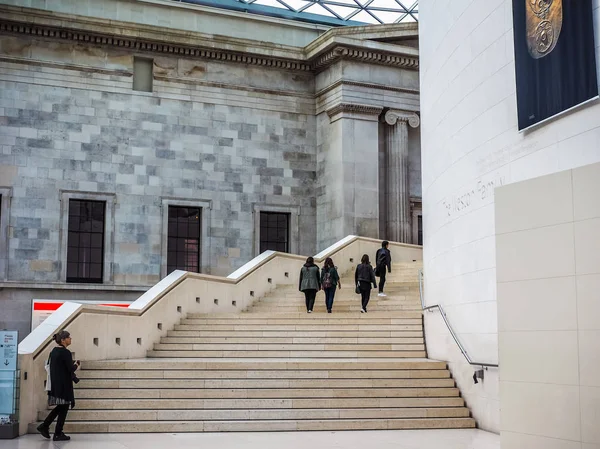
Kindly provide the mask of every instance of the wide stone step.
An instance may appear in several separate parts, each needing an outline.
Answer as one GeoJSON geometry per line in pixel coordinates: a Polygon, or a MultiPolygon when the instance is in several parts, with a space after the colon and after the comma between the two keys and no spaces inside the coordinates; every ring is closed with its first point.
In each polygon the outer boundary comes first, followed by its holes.
{"type": "Polygon", "coordinates": [[[384,398],[456,397],[460,395],[457,388],[346,388],[326,388],[294,388],[282,389],[276,388],[272,389],[260,388],[220,388],[208,389],[204,388],[198,389],[185,388],[179,389],[135,389],[131,388],[79,389],[77,393],[77,399],[132,399],[136,398],[143,399],[210,399],[229,398],[244,399],[281,398],[285,399],[290,398],[384,398]]]}
{"type": "MultiPolygon", "coordinates": [[[[469,409],[463,408],[377,408],[355,409],[294,409],[232,410],[130,410],[114,410],[92,411],[73,409],[68,416],[69,421],[208,421],[235,420],[284,420],[297,419],[301,420],[330,419],[343,419],[430,418],[455,417],[469,417],[469,409]]],[[[42,412],[37,416],[40,421],[46,418],[46,412],[42,412]]]]}
{"type": "Polygon", "coordinates": [[[450,379],[450,372],[446,369],[413,369],[355,370],[313,370],[309,369],[301,370],[290,369],[276,370],[187,370],[173,369],[163,370],[159,369],[153,370],[123,369],[101,369],[93,370],[86,369],[77,372],[80,379],[132,379],[144,382],[150,379],[222,379],[226,380],[243,379],[268,381],[272,379],[308,379],[312,380],[325,379],[332,381],[338,379],[352,379],[352,381],[359,382],[363,379],[395,379],[399,380],[410,379],[450,379]]]}
{"type": "Polygon", "coordinates": [[[201,325],[181,324],[175,325],[175,330],[208,330],[247,331],[259,330],[270,331],[318,331],[322,330],[329,331],[348,331],[352,330],[359,331],[378,331],[388,330],[392,331],[406,330],[417,331],[422,329],[422,324],[384,324],[380,325],[360,324],[321,324],[316,323],[312,324],[276,324],[272,325],[266,324],[229,324],[219,325],[207,324],[201,325]]]}
{"type": "Polygon", "coordinates": [[[203,330],[172,330],[167,333],[168,336],[180,337],[231,337],[234,335],[238,337],[248,338],[253,337],[285,337],[300,338],[305,337],[324,338],[328,337],[343,338],[388,338],[399,337],[403,338],[414,337],[423,337],[422,330],[379,331],[360,331],[356,330],[346,331],[333,331],[329,330],[321,331],[317,330],[305,331],[265,331],[261,330],[255,331],[237,331],[233,333],[229,330],[213,330],[209,331],[203,330]]]}
{"type": "Polygon", "coordinates": [[[314,397],[312,398],[249,398],[245,399],[235,398],[201,399],[145,399],[141,398],[105,399],[78,399],[76,405],[78,410],[120,410],[124,409],[155,410],[222,409],[262,409],[285,408],[301,409],[320,408],[374,408],[407,407],[411,408],[420,407],[464,407],[464,400],[460,397],[376,397],[344,398],[324,398],[314,397]]]}
{"type": "Polygon", "coordinates": [[[424,344],[424,337],[409,337],[405,338],[395,337],[364,337],[347,337],[343,338],[325,337],[299,337],[295,338],[291,337],[230,337],[226,336],[220,337],[197,337],[177,336],[161,337],[161,343],[166,344],[180,344],[184,343],[199,344],[248,344],[252,345],[269,344],[369,344],[382,344],[386,345],[399,344],[424,344]]]}
{"type": "Polygon", "coordinates": [[[288,319],[298,321],[308,320],[335,319],[342,319],[346,318],[363,320],[367,321],[372,319],[383,318],[421,318],[423,314],[421,310],[417,311],[406,311],[384,312],[371,311],[367,314],[363,314],[354,312],[338,312],[334,314],[327,314],[326,311],[318,313],[316,310],[311,314],[307,314],[306,311],[302,312],[291,313],[285,316],[279,314],[275,315],[271,312],[246,312],[235,314],[224,313],[218,314],[187,313],[186,319],[225,319],[233,321],[249,319],[288,319]]]}
{"type": "Polygon", "coordinates": [[[312,351],[270,351],[266,350],[246,351],[224,350],[205,351],[199,350],[151,350],[147,352],[147,357],[162,358],[170,358],[174,357],[185,358],[201,358],[205,357],[212,358],[220,357],[229,358],[332,358],[417,358],[426,356],[425,351],[377,351],[359,350],[337,351],[332,350],[312,351]]]}
{"type": "MultiPolygon", "coordinates": [[[[246,316],[242,318],[233,320],[231,319],[190,318],[182,319],[180,324],[213,325],[289,325],[296,326],[299,319],[281,317],[269,318],[254,318],[250,316],[246,316]]],[[[311,321],[307,319],[303,324],[317,324],[321,325],[336,324],[383,325],[398,324],[421,324],[421,317],[411,318],[374,318],[368,319],[350,318],[336,319],[332,318],[318,317],[311,321]]]]}
{"type": "Polygon", "coordinates": [[[177,351],[181,350],[188,351],[292,351],[399,351],[424,351],[424,346],[422,342],[415,344],[368,344],[362,343],[340,344],[326,344],[322,343],[312,344],[293,343],[289,344],[273,343],[241,344],[237,343],[177,343],[163,342],[154,345],[154,351],[177,351]]]}
{"type": "MultiPolygon", "coordinates": [[[[358,378],[346,379],[314,378],[315,379],[297,378],[287,379],[267,378],[229,379],[231,378],[203,379],[190,378],[180,379],[133,379],[121,378],[111,379],[86,377],[76,386],[76,390],[87,389],[108,389],[122,388],[149,389],[214,388],[341,388],[451,388],[455,386],[454,380],[450,378],[432,379],[391,379],[387,378],[365,379],[358,378]]],[[[304,372],[298,373],[298,377],[302,376],[304,372]]]]}
{"type": "Polygon", "coordinates": [[[377,360],[369,359],[351,358],[343,360],[303,359],[297,359],[283,358],[266,360],[262,358],[236,359],[207,358],[187,359],[172,358],[160,360],[146,358],[138,359],[83,361],[82,366],[83,370],[164,370],[165,373],[169,371],[196,370],[239,370],[250,371],[254,370],[261,371],[284,370],[317,370],[336,371],[349,370],[356,372],[363,370],[447,370],[446,362],[429,360],[422,358],[416,358],[401,360],[385,359],[377,360]]]}
{"type": "MultiPolygon", "coordinates": [[[[405,419],[343,419],[321,420],[279,420],[195,421],[129,421],[81,422],[67,421],[64,429],[66,433],[163,433],[246,431],[279,431],[342,430],[427,429],[475,428],[475,421],[471,418],[409,418],[405,419]]],[[[37,423],[30,426],[30,432],[34,434],[37,423]]]]}

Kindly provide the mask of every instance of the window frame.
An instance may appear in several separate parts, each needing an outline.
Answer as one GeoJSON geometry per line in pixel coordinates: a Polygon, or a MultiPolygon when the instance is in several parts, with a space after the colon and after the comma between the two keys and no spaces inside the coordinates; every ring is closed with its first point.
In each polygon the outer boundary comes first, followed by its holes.
{"type": "MultiPolygon", "coordinates": [[[[260,227],[259,248],[259,252],[263,252],[261,248],[262,247],[263,237],[262,232],[263,228],[262,217],[269,217],[273,216],[278,217],[284,217],[286,222],[285,230],[287,234],[285,238],[285,242],[278,242],[272,239],[266,240],[265,236],[265,241],[276,244],[281,243],[285,243],[285,250],[273,250],[288,253],[290,252],[290,227],[291,215],[286,212],[282,212],[262,211],[259,213],[260,227]]],[[[267,227],[268,229],[281,229],[278,222],[275,228],[267,227]]]]}
{"type": "Polygon", "coordinates": [[[266,212],[285,213],[289,214],[289,254],[298,254],[299,234],[299,214],[300,210],[299,206],[264,205],[264,204],[253,204],[254,224],[254,255],[257,256],[260,254],[260,218],[261,212],[266,212]]]}
{"type": "MultiPolygon", "coordinates": [[[[106,202],[102,201],[92,200],[70,199],[69,202],[69,227],[67,237],[67,268],[66,281],[69,283],[85,284],[102,282],[103,277],[104,253],[104,244],[106,221],[106,202]],[[71,219],[71,209],[73,205],[73,202],[86,203],[90,204],[93,209],[97,205],[102,205],[102,212],[103,226],[101,232],[93,232],[93,226],[91,225],[89,233],[91,238],[93,234],[100,234],[102,239],[100,247],[101,254],[100,259],[101,270],[100,279],[92,278],[90,272],[90,278],[73,276],[74,277],[69,278],[69,262],[70,234],[74,232],[80,235],[78,236],[79,244],[75,247],[78,251],[87,246],[81,245],[81,234],[89,232],[80,230],[74,231],[70,229],[71,219]]],[[[78,266],[77,270],[79,270],[79,265],[83,262],[79,260],[75,262],[78,266]]],[[[93,252],[93,246],[88,246],[89,250],[93,252]]],[[[94,263],[93,259],[90,254],[90,263],[94,263]]],[[[80,218],[77,224],[81,224],[80,218]]]]}
{"type": "Polygon", "coordinates": [[[199,273],[203,273],[210,267],[210,241],[209,234],[212,204],[212,200],[196,199],[184,199],[164,197],[161,200],[162,213],[161,254],[160,277],[162,279],[167,276],[168,246],[168,226],[169,206],[180,207],[200,208],[200,218],[199,261],[199,273]]]}
{"type": "Polygon", "coordinates": [[[8,280],[9,241],[10,206],[12,196],[12,188],[8,187],[0,187],[0,280],[4,281],[8,280]]]}
{"type": "MultiPolygon", "coordinates": [[[[197,248],[195,252],[195,270],[189,269],[191,267],[173,269],[173,271],[179,269],[192,272],[199,273],[201,265],[201,244],[202,208],[198,207],[169,205],[168,208],[168,217],[169,215],[167,231],[167,276],[169,273],[170,268],[169,263],[169,254],[175,252],[176,256],[175,266],[179,265],[179,254],[183,254],[185,260],[183,265],[188,265],[189,259],[186,257],[190,254],[194,254],[185,249],[182,253],[176,247],[173,251],[170,247],[170,240],[173,239],[176,241],[180,239],[191,240],[197,242],[197,248]],[[171,211],[186,209],[189,211],[198,211],[198,221],[195,225],[197,228],[197,236],[189,237],[189,224],[194,222],[187,217],[185,223],[188,227],[186,236],[179,235],[179,229],[177,229],[175,235],[170,234],[171,216],[171,211]]],[[[179,228],[179,219],[177,219],[175,228],[179,228]]]]}
{"type": "Polygon", "coordinates": [[[78,284],[92,285],[109,284],[114,284],[113,274],[114,246],[114,231],[115,223],[114,214],[116,199],[116,195],[111,193],[96,193],[72,191],[61,191],[61,223],[59,239],[60,251],[60,277],[61,281],[67,283],[67,266],[69,211],[70,200],[91,201],[100,201],[105,203],[104,220],[103,267],[102,282],[82,282],[68,281],[69,285],[78,284]]]}

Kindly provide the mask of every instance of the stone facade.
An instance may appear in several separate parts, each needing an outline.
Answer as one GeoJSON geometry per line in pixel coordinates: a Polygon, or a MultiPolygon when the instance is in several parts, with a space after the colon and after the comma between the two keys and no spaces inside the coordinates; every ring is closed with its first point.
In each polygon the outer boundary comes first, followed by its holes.
{"type": "MultiPolygon", "coordinates": [[[[180,9],[170,6],[120,0],[105,0],[106,9],[142,8],[147,14],[123,27],[77,4],[77,15],[63,13],[54,2],[35,2],[46,11],[0,5],[0,190],[10,201],[1,218],[6,230],[0,287],[0,308],[13,311],[0,321],[0,327],[17,327],[27,334],[31,298],[130,299],[164,276],[164,204],[201,204],[205,231],[201,241],[202,272],[227,275],[257,254],[255,212],[265,207],[293,210],[299,222],[294,246],[300,254],[312,254],[348,234],[380,237],[380,118],[388,108],[418,111],[418,57],[413,45],[417,27],[410,34],[410,46],[383,44],[369,39],[370,53],[359,48],[365,43],[355,29],[327,30],[296,23],[263,18],[244,19],[247,30],[234,36],[200,35],[176,26],[180,9]],[[106,267],[103,284],[83,285],[65,283],[64,200],[79,197],[100,195],[112,197],[111,236],[105,247],[106,267]],[[151,92],[132,91],[134,56],[153,59],[153,86],[151,92]],[[302,45],[287,47],[279,43],[286,32],[302,45]],[[341,39],[352,40],[351,50],[336,42],[341,39]],[[160,21],[161,13],[169,13],[170,22],[160,21]],[[261,35],[267,42],[251,39],[261,35]]],[[[191,5],[185,13],[203,21],[209,16],[227,23],[241,19],[229,13],[191,5]]],[[[420,197],[420,179],[416,182],[418,147],[411,143],[411,195],[420,197]]],[[[376,27],[375,38],[407,34],[406,25],[376,27]]]]}

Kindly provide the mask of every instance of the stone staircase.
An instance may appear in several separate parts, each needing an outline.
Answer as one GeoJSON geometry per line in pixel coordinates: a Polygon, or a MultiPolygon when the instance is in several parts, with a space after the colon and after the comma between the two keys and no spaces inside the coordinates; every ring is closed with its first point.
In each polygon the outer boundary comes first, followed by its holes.
{"type": "Polygon", "coordinates": [[[369,429],[462,428],[475,426],[445,363],[426,359],[417,277],[417,263],[395,264],[386,286],[387,298],[378,297],[374,290],[367,314],[360,314],[360,297],[354,293],[353,275],[342,278],[342,289],[337,292],[332,314],[326,314],[323,292],[318,294],[313,314],[306,314],[303,295],[294,286],[281,286],[240,315],[212,315],[190,314],[156,344],[145,359],[84,362],[76,392],[77,407],[69,413],[65,432],[154,432],[267,431],[369,429]]]}

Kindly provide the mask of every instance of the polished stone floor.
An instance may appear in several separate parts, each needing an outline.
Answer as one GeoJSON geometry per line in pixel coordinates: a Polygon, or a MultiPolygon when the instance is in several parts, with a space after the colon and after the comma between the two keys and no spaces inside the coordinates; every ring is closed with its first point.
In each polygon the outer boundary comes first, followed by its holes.
{"type": "Polygon", "coordinates": [[[291,449],[331,449],[442,449],[500,449],[499,435],[477,430],[466,429],[460,430],[351,431],[333,432],[232,433],[168,434],[84,434],[72,435],[73,439],[68,442],[54,443],[44,439],[39,435],[29,435],[10,441],[0,441],[0,449],[55,449],[59,448],[78,449],[199,449],[278,449],[282,448],[291,449]]]}

